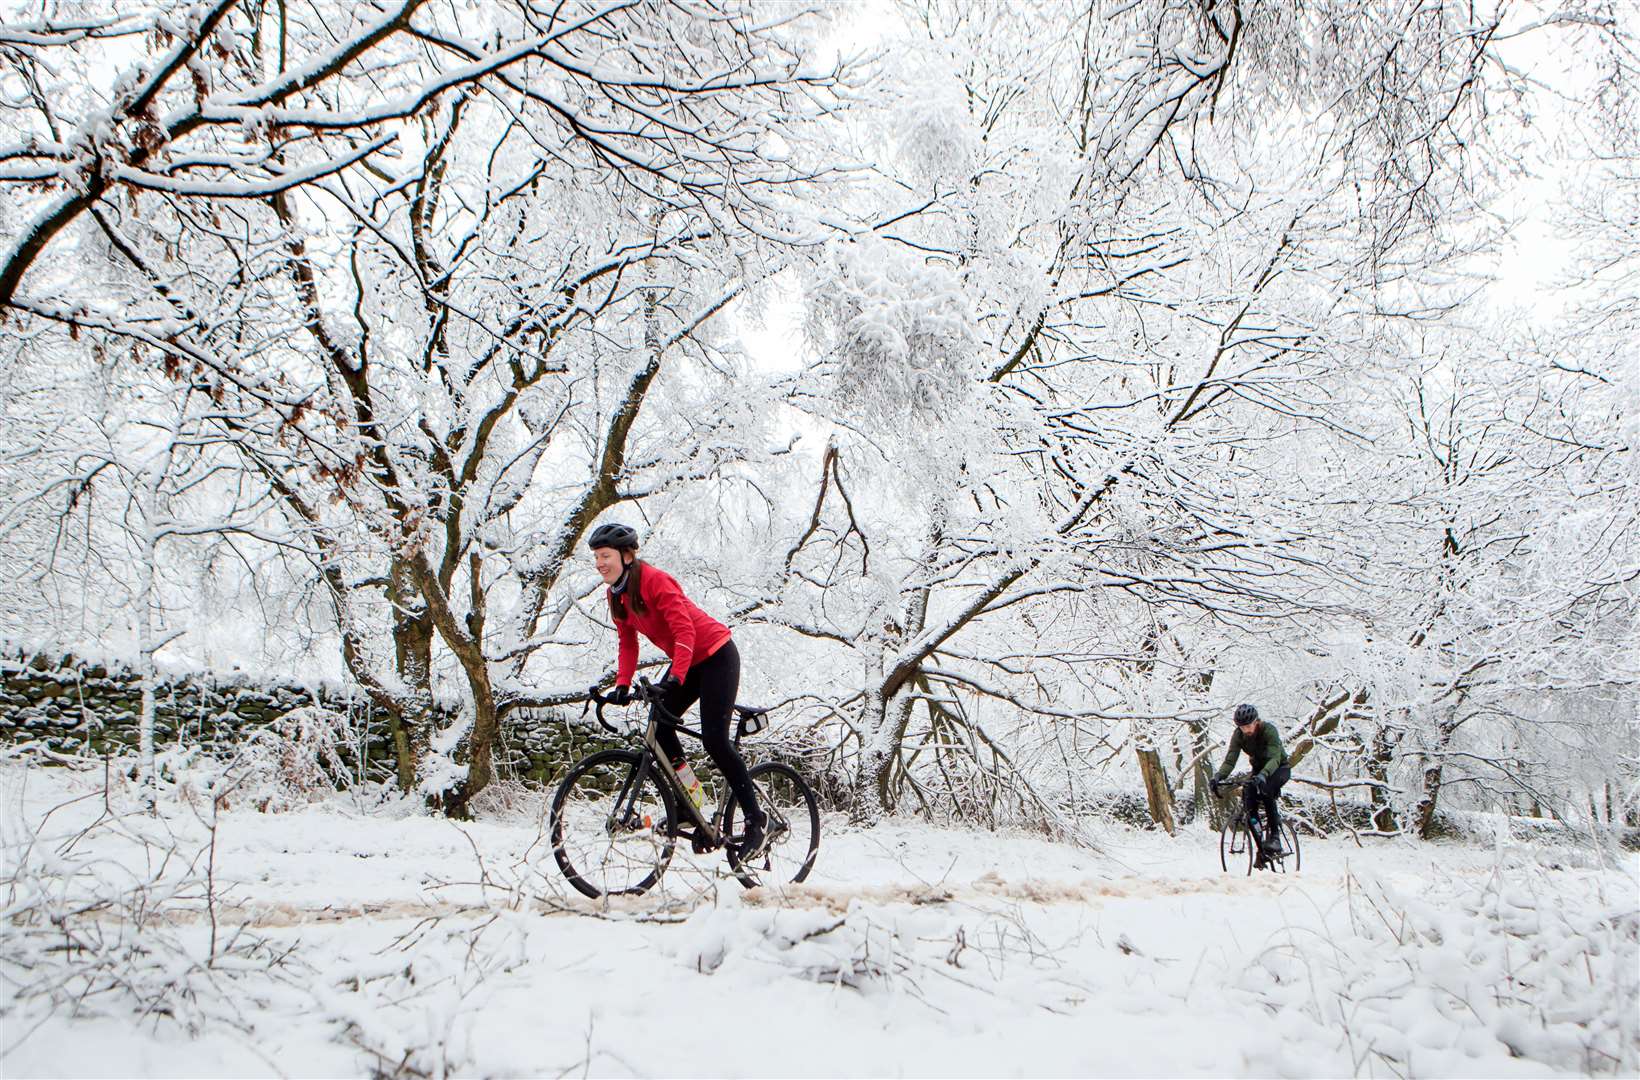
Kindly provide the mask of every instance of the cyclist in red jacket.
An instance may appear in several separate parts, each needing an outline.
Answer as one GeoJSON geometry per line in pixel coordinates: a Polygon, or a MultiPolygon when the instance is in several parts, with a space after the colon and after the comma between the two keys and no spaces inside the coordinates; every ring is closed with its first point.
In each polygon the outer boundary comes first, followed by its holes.
{"type": "MultiPolygon", "coordinates": [[[[627,704],[637,667],[640,633],[670,657],[670,668],[655,685],[667,710],[677,717],[698,700],[703,745],[732,790],[744,814],[746,829],[738,857],[747,861],[759,854],[766,834],[766,816],[760,808],[746,766],[730,739],[730,725],[740,675],[740,658],[728,628],[691,602],[672,576],[637,559],[638,537],[635,529],[612,522],[595,529],[588,540],[599,573],[608,586],[608,600],[619,638],[616,684],[610,697],[616,704],[627,704]]],[[[676,769],[686,760],[676,730],[662,724],[656,737],[676,769]]]]}

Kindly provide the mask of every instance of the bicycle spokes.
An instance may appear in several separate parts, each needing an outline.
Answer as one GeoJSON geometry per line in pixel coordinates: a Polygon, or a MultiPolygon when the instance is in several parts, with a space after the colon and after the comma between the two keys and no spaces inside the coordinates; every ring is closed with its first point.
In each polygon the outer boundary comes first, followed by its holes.
{"type": "MultiPolygon", "coordinates": [[[[776,885],[803,881],[812,867],[819,846],[819,824],[818,801],[801,777],[789,767],[778,763],[766,763],[749,770],[758,794],[760,807],[767,816],[764,848],[752,861],[743,864],[732,850],[731,864],[746,884],[776,885]]],[[[731,801],[725,813],[726,831],[744,835],[743,821],[736,828],[739,806],[731,801]]]]}
{"type": "Polygon", "coordinates": [[[657,881],[672,853],[672,820],[669,803],[648,768],[639,771],[639,755],[624,751],[610,751],[592,756],[577,765],[565,779],[553,802],[551,832],[554,855],[566,876],[578,890],[590,896],[643,892],[657,881]]]}

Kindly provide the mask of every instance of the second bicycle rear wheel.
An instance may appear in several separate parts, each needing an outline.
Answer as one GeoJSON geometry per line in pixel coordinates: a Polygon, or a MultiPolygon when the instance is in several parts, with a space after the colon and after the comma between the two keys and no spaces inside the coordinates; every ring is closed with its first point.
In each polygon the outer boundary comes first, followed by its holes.
{"type": "Polygon", "coordinates": [[[1281,872],[1299,872],[1301,864],[1301,854],[1297,832],[1288,814],[1283,814],[1281,820],[1281,830],[1284,842],[1283,856],[1277,860],[1276,869],[1281,872]]]}

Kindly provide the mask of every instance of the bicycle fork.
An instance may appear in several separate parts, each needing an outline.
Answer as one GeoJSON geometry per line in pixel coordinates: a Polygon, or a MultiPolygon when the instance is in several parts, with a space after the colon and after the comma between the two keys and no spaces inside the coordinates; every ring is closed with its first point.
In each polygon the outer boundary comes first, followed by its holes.
{"type": "Polygon", "coordinates": [[[629,772],[605,822],[605,832],[610,835],[622,830],[633,830],[639,827],[650,828],[653,823],[646,818],[639,821],[637,810],[638,795],[641,789],[641,780],[648,762],[640,755],[640,760],[635,768],[629,772]]]}

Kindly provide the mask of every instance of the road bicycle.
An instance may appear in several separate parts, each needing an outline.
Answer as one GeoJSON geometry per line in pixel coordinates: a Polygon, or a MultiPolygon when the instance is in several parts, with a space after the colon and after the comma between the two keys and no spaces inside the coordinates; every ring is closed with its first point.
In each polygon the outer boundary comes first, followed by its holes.
{"type": "Polygon", "coordinates": [[[1235,811],[1221,832],[1220,841],[1221,866],[1225,872],[1245,866],[1248,876],[1255,870],[1256,855],[1260,845],[1265,847],[1265,867],[1277,873],[1298,872],[1301,864],[1301,853],[1297,834],[1293,824],[1292,815],[1284,810],[1281,815],[1281,845],[1278,851],[1265,844],[1267,837],[1263,815],[1257,807],[1250,814],[1240,791],[1251,779],[1251,774],[1241,773],[1229,777],[1215,785],[1219,791],[1234,790],[1235,811]]]}
{"type": "MultiPolygon", "coordinates": [[[[663,724],[699,738],[700,734],[667,710],[654,686],[641,677],[633,688],[633,699],[649,706],[649,719],[636,749],[618,748],[596,752],[575,763],[557,788],[550,810],[549,835],[555,860],[571,885],[589,898],[643,894],[663,876],[679,839],[688,841],[697,855],[725,848],[731,870],[746,887],[804,881],[814,865],[820,842],[819,800],[797,770],[778,762],[763,763],[748,770],[760,805],[768,817],[765,847],[747,863],[740,859],[745,817],[727,784],[720,782],[718,804],[708,811],[699,785],[692,796],[655,737],[663,724]]],[[[735,705],[734,745],[767,726],[767,709],[735,705]]],[[[590,689],[586,706],[596,705],[597,723],[615,735],[632,735],[606,721],[604,707],[616,702],[590,689]]]]}

